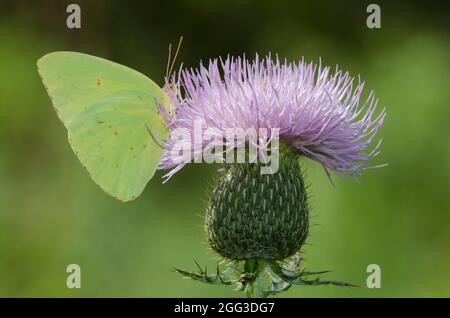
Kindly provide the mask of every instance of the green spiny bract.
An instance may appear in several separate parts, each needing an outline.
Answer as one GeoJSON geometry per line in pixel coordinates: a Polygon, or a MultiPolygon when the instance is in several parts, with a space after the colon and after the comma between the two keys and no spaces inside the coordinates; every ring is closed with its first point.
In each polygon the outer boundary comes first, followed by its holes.
{"type": "Polygon", "coordinates": [[[206,210],[205,227],[210,247],[224,257],[236,260],[256,259],[269,260],[282,260],[294,254],[300,249],[308,234],[309,214],[305,187],[297,156],[288,150],[280,151],[278,172],[271,174],[261,174],[262,162],[226,164],[218,177],[206,210]]]}

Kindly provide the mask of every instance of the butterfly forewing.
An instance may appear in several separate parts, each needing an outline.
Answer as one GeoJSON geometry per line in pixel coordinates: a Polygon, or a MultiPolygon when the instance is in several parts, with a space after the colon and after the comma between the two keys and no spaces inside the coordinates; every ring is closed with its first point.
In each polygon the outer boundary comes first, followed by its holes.
{"type": "Polygon", "coordinates": [[[38,62],[38,69],[55,109],[68,131],[69,141],[72,148],[95,182],[106,192],[122,201],[134,200],[142,191],[155,172],[162,154],[162,150],[149,135],[145,125],[149,125],[152,132],[158,140],[164,141],[168,133],[157,109],[156,101],[167,103],[167,96],[161,88],[143,74],[122,65],[100,58],[81,53],[69,52],[56,52],[45,55],[38,62]]]}

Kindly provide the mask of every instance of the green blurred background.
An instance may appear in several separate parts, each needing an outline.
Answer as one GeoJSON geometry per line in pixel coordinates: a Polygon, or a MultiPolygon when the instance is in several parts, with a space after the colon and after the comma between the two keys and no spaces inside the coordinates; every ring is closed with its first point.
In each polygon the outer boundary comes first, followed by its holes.
{"type": "Polygon", "coordinates": [[[330,296],[349,297],[450,296],[450,145],[449,34],[448,11],[443,2],[413,1],[378,2],[381,6],[382,29],[366,28],[366,6],[371,2],[359,1],[338,2],[304,1],[168,1],[157,3],[147,1],[2,1],[0,6],[0,296],[63,296],[185,297],[242,296],[228,287],[216,287],[182,279],[170,270],[173,266],[194,270],[194,259],[213,268],[216,256],[209,251],[203,235],[202,218],[209,183],[217,167],[194,164],[188,166],[165,184],[161,184],[161,172],[152,180],[141,197],[133,203],[123,204],[107,196],[92,182],[71,151],[63,125],[59,122],[37,73],[35,63],[40,56],[53,50],[74,50],[105,57],[141,71],[159,83],[163,82],[168,44],[184,34],[184,42],[179,59],[187,66],[196,66],[200,60],[218,56],[276,52],[282,57],[296,60],[302,57],[342,67],[366,81],[366,90],[374,89],[388,114],[380,133],[383,140],[382,151],[375,163],[388,162],[388,168],[365,172],[359,183],[336,179],[336,187],[332,186],[318,164],[303,160],[311,184],[313,223],[305,257],[309,269],[333,269],[327,277],[354,282],[365,286],[367,265],[374,263],[382,266],[381,288],[295,287],[283,295],[290,297],[330,296]],[[81,4],[81,30],[66,29],[66,7],[70,2],[81,4]],[[66,288],[66,266],[72,263],[80,264],[82,273],[82,289],[66,288]]]}

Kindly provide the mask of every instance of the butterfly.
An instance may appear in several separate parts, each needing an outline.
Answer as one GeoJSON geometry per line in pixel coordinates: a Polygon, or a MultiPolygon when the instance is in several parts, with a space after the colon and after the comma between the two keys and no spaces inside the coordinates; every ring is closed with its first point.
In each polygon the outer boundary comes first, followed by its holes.
{"type": "MultiPolygon", "coordinates": [[[[68,131],[68,139],[72,149],[95,183],[108,194],[124,202],[133,200],[140,195],[157,170],[163,151],[160,141],[166,140],[168,136],[167,121],[162,113],[171,116],[173,112],[167,92],[145,75],[130,68],[102,58],[82,53],[61,51],[47,54],[40,58],[37,63],[38,71],[58,116],[68,131]]],[[[182,39],[181,37],[174,60],[170,63],[170,45],[166,77],[171,73],[182,39]]]]}

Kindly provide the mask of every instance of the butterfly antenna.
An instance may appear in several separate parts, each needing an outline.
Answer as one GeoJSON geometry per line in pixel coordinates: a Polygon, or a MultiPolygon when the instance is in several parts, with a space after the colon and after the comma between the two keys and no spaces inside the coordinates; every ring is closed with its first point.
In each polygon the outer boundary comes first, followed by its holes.
{"type": "Polygon", "coordinates": [[[172,45],[170,42],[168,50],[169,51],[168,53],[168,57],[166,69],[166,77],[167,79],[169,75],[169,71],[171,63],[171,49],[172,45]]]}
{"type": "MultiPolygon", "coordinates": [[[[180,36],[180,37],[176,51],[173,59],[169,69],[168,68],[168,72],[167,76],[169,76],[172,72],[174,66],[183,40],[183,36],[180,36]]],[[[170,44],[169,49],[169,62],[170,60],[171,46],[170,44]]]]}
{"type": "Polygon", "coordinates": [[[160,148],[165,149],[163,145],[158,141],[156,137],[152,132],[150,128],[146,122],[145,125],[145,126],[148,132],[153,140],[160,148]]]}

